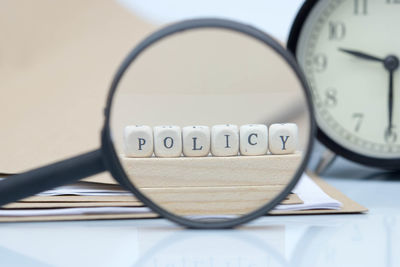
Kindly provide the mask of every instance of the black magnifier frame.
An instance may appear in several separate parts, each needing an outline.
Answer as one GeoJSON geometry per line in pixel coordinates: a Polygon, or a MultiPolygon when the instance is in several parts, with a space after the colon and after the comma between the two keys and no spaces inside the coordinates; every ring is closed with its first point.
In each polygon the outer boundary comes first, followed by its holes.
{"type": "Polygon", "coordinates": [[[0,182],[0,206],[7,204],[52,188],[79,180],[86,177],[107,171],[123,186],[129,190],[141,201],[152,210],[162,216],[176,223],[189,228],[217,229],[224,228],[231,228],[249,221],[266,214],[278,204],[289,194],[300,178],[310,157],[312,147],[315,128],[314,116],[309,87],[303,74],[292,55],[269,35],[251,26],[226,19],[206,18],[182,21],[168,26],[157,31],[149,36],[141,42],[130,52],[117,71],[112,82],[104,111],[105,121],[101,134],[101,148],[73,158],[62,161],[7,178],[0,182]],[[131,183],[122,167],[113,143],[110,128],[110,118],[113,102],[113,97],[117,90],[119,82],[128,68],[141,53],[153,44],[164,38],[180,32],[200,28],[216,28],[230,30],[244,34],[263,43],[281,56],[291,68],[302,85],[309,113],[310,129],[307,148],[302,162],[292,180],[282,192],[272,201],[251,213],[231,220],[211,222],[191,220],[174,214],[164,209],[143,194],[131,183]]]}

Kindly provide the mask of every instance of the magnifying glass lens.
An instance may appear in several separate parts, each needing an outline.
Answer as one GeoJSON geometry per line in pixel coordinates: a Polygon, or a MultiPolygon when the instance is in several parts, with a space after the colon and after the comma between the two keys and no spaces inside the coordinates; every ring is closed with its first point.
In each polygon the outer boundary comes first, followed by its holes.
{"type": "Polygon", "coordinates": [[[278,198],[286,203],[297,203],[294,195],[283,196],[294,179],[298,179],[308,149],[311,132],[310,111],[303,85],[293,67],[275,50],[259,39],[245,33],[220,27],[200,27],[168,34],[150,41],[131,56],[127,67],[116,85],[110,112],[110,130],[116,152],[125,175],[125,182],[138,190],[142,195],[160,208],[174,215],[192,220],[212,221],[231,220],[251,213],[276,202],[278,198]]]}

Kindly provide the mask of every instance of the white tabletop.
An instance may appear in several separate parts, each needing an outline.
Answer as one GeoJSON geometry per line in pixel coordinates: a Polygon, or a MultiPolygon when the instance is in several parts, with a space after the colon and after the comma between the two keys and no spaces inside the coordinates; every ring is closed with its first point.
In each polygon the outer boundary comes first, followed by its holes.
{"type": "Polygon", "coordinates": [[[129,220],[74,222],[21,223],[0,224],[0,266],[119,266],[194,266],[198,267],[207,266],[245,267],[250,266],[375,266],[400,266],[400,175],[383,174],[376,170],[360,168],[339,160],[324,177],[330,183],[359,203],[369,208],[369,214],[345,215],[273,216],[261,218],[236,230],[218,230],[210,231],[186,230],[163,219],[145,220],[129,220]]]}

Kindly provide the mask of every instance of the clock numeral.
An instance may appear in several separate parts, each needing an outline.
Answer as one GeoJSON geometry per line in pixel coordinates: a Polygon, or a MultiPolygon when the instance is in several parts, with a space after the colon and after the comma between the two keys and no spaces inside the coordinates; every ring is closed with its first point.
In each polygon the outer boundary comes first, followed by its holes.
{"type": "Polygon", "coordinates": [[[386,3],[389,4],[400,4],[400,0],[386,0],[386,3]]]}
{"type": "Polygon", "coordinates": [[[360,113],[354,113],[352,117],[355,121],[355,126],[354,130],[355,132],[359,132],[361,126],[364,118],[364,114],[360,113]]]}
{"type": "Polygon", "coordinates": [[[393,125],[391,129],[390,131],[390,129],[386,129],[384,134],[384,138],[386,143],[391,144],[395,143],[397,140],[397,133],[395,131],[395,126],[393,125]]]}
{"type": "Polygon", "coordinates": [[[329,22],[329,40],[343,40],[346,34],[346,28],[344,23],[342,22],[331,22],[333,21],[329,22]]]}
{"type": "Polygon", "coordinates": [[[336,106],[337,104],[337,90],[334,88],[330,88],[325,91],[325,99],[324,103],[326,106],[331,108],[336,106]]]}
{"type": "MultiPolygon", "coordinates": [[[[368,13],[368,0],[354,0],[354,14],[357,15],[367,15],[368,13]]],[[[386,0],[389,1],[391,0],[386,0]]]]}
{"type": "Polygon", "coordinates": [[[322,72],[326,69],[327,65],[327,59],[326,55],[322,54],[317,54],[313,56],[313,63],[314,67],[317,72],[322,72]]]}

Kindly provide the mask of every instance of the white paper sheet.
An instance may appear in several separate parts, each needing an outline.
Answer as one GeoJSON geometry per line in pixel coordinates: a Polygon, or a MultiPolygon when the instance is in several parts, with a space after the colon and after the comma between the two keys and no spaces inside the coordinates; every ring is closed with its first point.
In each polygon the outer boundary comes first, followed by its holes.
{"type": "Polygon", "coordinates": [[[122,188],[118,185],[111,185],[96,183],[83,182],[79,182],[74,184],[66,185],[50,190],[37,194],[40,196],[54,196],[67,195],[88,196],[119,196],[132,195],[132,193],[122,188]]]}
{"type": "Polygon", "coordinates": [[[307,174],[303,174],[295,188],[291,191],[294,193],[305,203],[301,204],[279,205],[275,206],[275,210],[300,210],[323,209],[333,209],[337,210],[342,207],[342,203],[332,198],[323,191],[307,174]]]}

